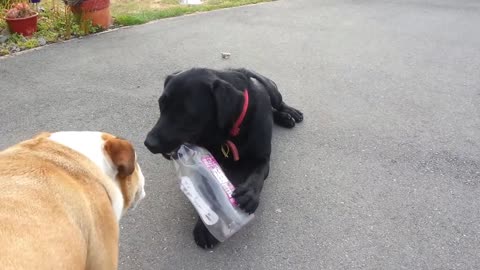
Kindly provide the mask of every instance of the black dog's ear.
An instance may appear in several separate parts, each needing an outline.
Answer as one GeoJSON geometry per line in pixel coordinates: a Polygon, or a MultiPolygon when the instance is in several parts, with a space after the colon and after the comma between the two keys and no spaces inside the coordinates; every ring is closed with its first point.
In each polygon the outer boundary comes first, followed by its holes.
{"type": "Polygon", "coordinates": [[[243,96],[241,92],[237,90],[229,83],[223,80],[218,79],[213,82],[212,86],[212,90],[215,101],[217,112],[217,116],[218,126],[221,128],[226,128],[229,124],[233,124],[237,116],[236,114],[239,109],[240,105],[243,101],[243,96]]]}
{"type": "Polygon", "coordinates": [[[164,88],[165,88],[169,81],[176,75],[182,72],[183,71],[177,71],[167,76],[164,81],[164,88]]]}
{"type": "Polygon", "coordinates": [[[164,89],[168,83],[170,80],[170,79],[175,75],[171,74],[167,76],[164,81],[164,89]]]}

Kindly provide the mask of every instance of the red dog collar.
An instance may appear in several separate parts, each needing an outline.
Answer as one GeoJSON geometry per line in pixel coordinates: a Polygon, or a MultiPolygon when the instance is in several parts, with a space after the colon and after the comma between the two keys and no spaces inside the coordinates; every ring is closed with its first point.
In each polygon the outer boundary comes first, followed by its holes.
{"type": "Polygon", "coordinates": [[[244,119],[246,115],[249,103],[249,98],[248,91],[246,88],[243,93],[244,98],[244,102],[242,110],[240,115],[234,124],[234,125],[230,131],[230,135],[233,137],[237,136],[239,134],[240,130],[240,126],[244,119]]]}
{"type": "MultiPolygon", "coordinates": [[[[238,135],[240,131],[240,126],[244,120],[247,112],[249,103],[249,98],[248,91],[246,88],[243,93],[244,98],[244,102],[241,113],[230,131],[230,136],[234,137],[238,135]]],[[[237,148],[235,144],[231,141],[227,140],[225,144],[223,145],[221,150],[225,157],[229,158],[228,157],[229,152],[231,151],[233,156],[234,161],[238,161],[240,157],[239,158],[239,153],[237,148]]]]}

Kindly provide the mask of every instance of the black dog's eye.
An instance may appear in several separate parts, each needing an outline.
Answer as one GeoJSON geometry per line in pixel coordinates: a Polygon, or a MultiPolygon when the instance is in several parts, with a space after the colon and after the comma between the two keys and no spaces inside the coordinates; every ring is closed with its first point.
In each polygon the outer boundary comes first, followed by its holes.
{"type": "Polygon", "coordinates": [[[160,111],[164,110],[166,105],[166,96],[164,95],[162,95],[159,100],[158,102],[159,104],[160,111]]]}

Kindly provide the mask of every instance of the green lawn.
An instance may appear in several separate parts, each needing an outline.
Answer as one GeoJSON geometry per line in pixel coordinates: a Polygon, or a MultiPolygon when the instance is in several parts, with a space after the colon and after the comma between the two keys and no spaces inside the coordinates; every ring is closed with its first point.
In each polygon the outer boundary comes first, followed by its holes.
{"type": "Polygon", "coordinates": [[[207,0],[201,5],[180,5],[178,0],[112,0],[111,9],[113,17],[115,17],[115,23],[121,25],[129,25],[142,24],[153,20],[193,13],[213,10],[218,9],[258,3],[271,1],[273,0],[207,0]]]}

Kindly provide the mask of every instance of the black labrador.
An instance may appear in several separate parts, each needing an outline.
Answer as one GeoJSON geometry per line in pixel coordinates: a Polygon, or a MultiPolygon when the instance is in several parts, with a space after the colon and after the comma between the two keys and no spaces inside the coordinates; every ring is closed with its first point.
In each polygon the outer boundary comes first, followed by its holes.
{"type": "MultiPolygon", "coordinates": [[[[251,70],[240,69],[215,70],[203,68],[196,68],[171,74],[164,80],[164,90],[158,101],[161,115],[156,124],[148,134],[144,144],[154,154],[161,153],[168,159],[182,143],[190,143],[205,147],[213,154],[236,189],[233,195],[240,208],[251,214],[257,209],[263,184],[269,173],[269,165],[273,122],[287,128],[293,128],[295,124],[303,120],[303,115],[300,111],[289,106],[284,103],[275,83],[271,80],[251,70]]],[[[195,241],[201,248],[213,248],[218,242],[210,233],[199,218],[193,232],[195,241]]]]}

